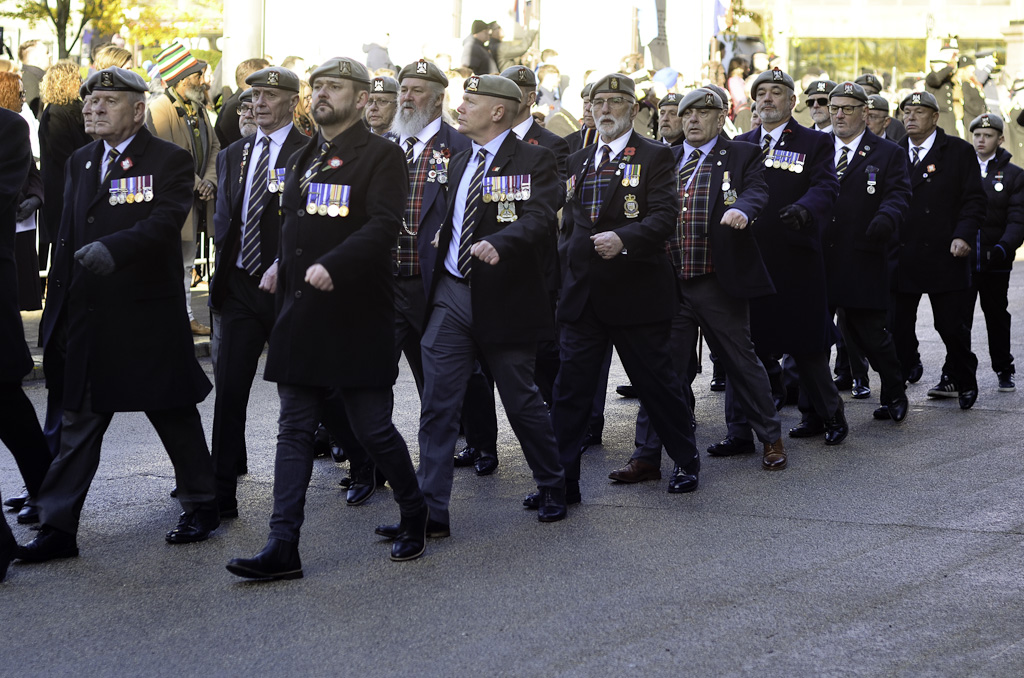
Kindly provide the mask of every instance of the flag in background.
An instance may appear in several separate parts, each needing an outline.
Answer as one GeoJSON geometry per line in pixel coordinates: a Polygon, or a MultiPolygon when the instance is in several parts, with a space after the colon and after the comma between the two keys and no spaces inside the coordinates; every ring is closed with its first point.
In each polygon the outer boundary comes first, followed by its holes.
{"type": "Polygon", "coordinates": [[[732,12],[731,0],[711,0],[713,7],[712,16],[713,22],[712,31],[712,35],[718,36],[732,24],[731,10],[732,12]]]}

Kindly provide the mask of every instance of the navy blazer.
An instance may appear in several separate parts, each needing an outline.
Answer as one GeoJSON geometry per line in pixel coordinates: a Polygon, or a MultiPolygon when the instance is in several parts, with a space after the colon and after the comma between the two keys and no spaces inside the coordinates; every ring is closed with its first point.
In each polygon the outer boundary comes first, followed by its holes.
{"type": "Polygon", "coordinates": [[[824,224],[823,241],[828,287],[829,305],[836,307],[884,310],[888,308],[890,296],[889,261],[894,251],[898,233],[906,217],[911,196],[907,153],[895,143],[880,138],[866,129],[856,152],[848,161],[847,169],[840,181],[840,191],[830,219],[824,224]],[[867,237],[866,231],[871,221],[881,215],[894,229],[892,238],[885,242],[877,242],[867,237]]]}
{"type": "Polygon", "coordinates": [[[679,206],[674,155],[669,147],[642,137],[633,131],[619,163],[640,165],[639,186],[622,186],[618,178],[622,172],[620,168],[601,195],[601,207],[596,222],[591,222],[589,210],[583,202],[583,185],[588,170],[594,161],[595,146],[588,146],[571,155],[567,162],[567,177],[575,179],[574,193],[567,201],[563,213],[561,251],[562,285],[557,314],[559,322],[573,322],[579,318],[589,302],[599,320],[610,325],[631,325],[669,321],[679,309],[674,270],[665,244],[676,228],[679,206]],[[626,251],[606,261],[596,253],[591,235],[613,230],[623,242],[626,251]]]}
{"type": "Polygon", "coordinates": [[[987,199],[986,217],[975,241],[971,245],[971,266],[973,271],[1007,272],[1011,270],[1016,249],[1024,242],[1024,169],[1010,162],[1012,154],[1002,148],[997,148],[995,155],[989,161],[986,177],[981,180],[987,199]],[[991,263],[992,252],[997,244],[1006,252],[1006,259],[997,264],[991,263]]]}
{"type": "Polygon", "coordinates": [[[395,310],[391,251],[401,227],[408,193],[408,169],[400,146],[369,131],[364,124],[356,123],[331,140],[331,147],[314,183],[350,186],[348,215],[335,217],[306,213],[307,200],[299,192],[301,178],[319,154],[323,139],[319,133],[288,161],[282,204],[283,219],[280,232],[277,295],[278,312],[269,347],[264,379],[281,383],[336,388],[386,388],[393,385],[399,370],[394,354],[395,310]],[[334,290],[320,292],[304,280],[308,267],[320,263],[330,274],[334,290]]]}
{"type": "MultiPolygon", "coordinates": [[[[454,194],[455,188],[450,180],[444,184],[429,181],[425,184],[417,234],[417,247],[419,256],[421,276],[425,294],[430,290],[437,251],[431,243],[441,227],[448,209],[448,197],[454,194]]],[[[442,121],[440,130],[433,138],[433,149],[443,153],[447,150],[449,154],[449,165],[454,157],[471,147],[471,141],[450,125],[442,121]]]]}
{"type": "MultiPolygon", "coordinates": [[[[538,124],[534,121],[522,140],[531,144],[538,145],[551,151],[555,157],[559,182],[564,182],[566,177],[565,170],[566,163],[569,153],[569,144],[565,139],[551,132],[538,124]]],[[[550,227],[548,236],[549,242],[542,254],[546,284],[553,295],[557,293],[561,280],[561,273],[559,267],[557,246],[558,232],[557,214],[553,217],[550,227]]],[[[559,190],[557,194],[558,200],[557,209],[562,209],[565,202],[565,191],[559,190]]]]}
{"type": "MultiPolygon", "coordinates": [[[[753,231],[777,292],[751,304],[751,328],[753,341],[760,351],[771,353],[806,353],[826,350],[834,343],[836,332],[828,310],[824,265],[821,250],[820,227],[831,217],[839,186],[834,169],[834,146],[830,135],[806,128],[791,118],[784,127],[776,149],[804,155],[803,171],[799,173],[780,168],[765,169],[770,199],[762,215],[753,225],[753,231]],[[793,230],[779,220],[780,210],[794,204],[805,207],[812,220],[800,230],[793,230]]],[[[735,138],[760,146],[760,127],[735,138]]]]}
{"type": "MultiPolygon", "coordinates": [[[[257,134],[253,134],[233,143],[218,153],[217,161],[218,188],[216,210],[214,214],[215,240],[218,250],[218,265],[210,288],[210,305],[216,309],[220,309],[229,288],[228,278],[240,272],[235,263],[241,246],[242,226],[245,218],[242,209],[246,188],[245,181],[257,134]]],[[[259,224],[262,271],[266,271],[273,263],[277,255],[281,216],[279,195],[268,191],[263,198],[265,206],[259,224]]],[[[285,168],[290,157],[308,143],[308,138],[293,125],[284,142],[276,160],[275,168],[285,168]]]]}
{"type": "Polygon", "coordinates": [[[92,409],[97,412],[146,411],[184,407],[202,401],[212,388],[196,358],[182,290],[181,228],[193,203],[194,166],[190,153],[153,135],[142,126],[111,168],[107,180],[99,181],[104,142],[94,141],[73,153],[67,162],[63,213],[48,285],[48,297],[42,324],[47,364],[65,361],[63,404],[66,410],[79,410],[87,387],[91,394],[92,409]],[[152,176],[153,200],[110,205],[111,182],[125,178],[152,176]],[[74,252],[92,241],[104,244],[115,262],[115,272],[104,277],[91,273],[74,260],[74,252]]]}
{"type": "MultiPolygon", "coordinates": [[[[951,242],[958,237],[973,245],[986,213],[986,202],[975,151],[970,144],[937,128],[935,141],[928,154],[909,170],[913,194],[904,228],[899,232],[899,244],[894,281],[896,291],[907,293],[944,292],[967,289],[970,285],[970,257],[954,257],[950,252],[951,242]]],[[[898,144],[909,158],[909,135],[898,144]]]]}
{"type": "MultiPolygon", "coordinates": [[[[716,143],[705,162],[711,163],[711,199],[708,229],[715,275],[724,289],[733,297],[748,298],[773,294],[775,289],[764,263],[756,240],[753,234],[753,224],[768,201],[768,192],[760,148],[749,143],[730,141],[724,133],[718,136],[716,143]],[[721,224],[722,217],[730,209],[738,209],[749,218],[746,228],[739,230],[721,224]],[[726,193],[724,177],[729,172],[729,190],[737,192],[736,203],[725,205],[726,193]]],[[[671,146],[678,167],[684,148],[681,144],[671,146]]]]}
{"type": "Polygon", "coordinates": [[[18,383],[32,369],[33,363],[25,338],[20,312],[17,290],[17,277],[15,261],[15,235],[19,193],[26,179],[32,158],[29,140],[29,128],[21,116],[6,109],[0,109],[0,136],[4,141],[4,151],[0,155],[0,383],[18,383]]]}
{"type": "MultiPolygon", "coordinates": [[[[544,148],[521,141],[510,131],[491,161],[484,177],[530,175],[531,198],[513,202],[517,219],[511,222],[498,222],[499,202],[482,203],[480,216],[472,235],[472,242],[486,240],[498,251],[499,263],[491,265],[471,256],[471,290],[474,333],[480,341],[496,343],[545,341],[554,338],[554,325],[541,263],[542,251],[548,244],[547,233],[554,218],[561,185],[557,176],[554,156],[544,148]]],[[[473,151],[469,149],[455,157],[449,167],[451,197],[445,221],[441,228],[431,289],[428,295],[428,317],[431,312],[438,279],[445,274],[444,260],[453,236],[454,198],[473,151]]]]}

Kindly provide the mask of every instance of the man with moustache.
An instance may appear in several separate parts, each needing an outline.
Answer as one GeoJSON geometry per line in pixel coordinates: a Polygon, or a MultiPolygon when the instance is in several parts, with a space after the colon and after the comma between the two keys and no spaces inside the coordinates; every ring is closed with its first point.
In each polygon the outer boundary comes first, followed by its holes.
{"type": "Polygon", "coordinates": [[[932,398],[957,398],[961,410],[972,407],[978,396],[976,373],[978,361],[971,349],[971,332],[974,298],[971,288],[970,251],[985,216],[985,198],[975,152],[971,145],[939,127],[939,104],[931,93],[912,92],[901,103],[908,136],[899,143],[909,159],[912,194],[907,218],[900,228],[891,311],[893,336],[904,376],[921,364],[916,333],[917,310],[923,294],[928,294],[933,311],[934,325],[947,349],[939,383],[927,393],[932,398]]]}
{"type": "Polygon", "coordinates": [[[390,559],[403,562],[423,555],[428,512],[417,483],[407,446],[392,422],[393,386],[398,372],[394,357],[394,302],[389,251],[400,228],[408,188],[407,171],[400,149],[393,143],[371,134],[362,121],[372,82],[364,66],[350,58],[331,58],[311,74],[314,119],[320,127],[319,133],[288,161],[282,198],[282,220],[277,278],[269,287],[277,293],[278,316],[271,337],[264,378],[278,383],[280,406],[273,508],[267,545],[253,558],[233,558],[226,567],[237,576],[254,579],[295,579],[303,576],[298,544],[314,457],[313,433],[321,421],[330,430],[346,417],[358,439],[392,487],[402,515],[390,559]]]}
{"type": "MultiPolygon", "coordinates": [[[[501,76],[485,75],[467,78],[459,111],[459,131],[474,142],[472,148],[459,154],[450,164],[451,200],[437,240],[438,253],[428,295],[428,318],[422,342],[424,378],[419,438],[420,460],[418,475],[431,512],[428,536],[450,536],[450,500],[454,467],[451,454],[458,436],[458,414],[477,354],[486,362],[538,488],[539,522],[557,522],[567,516],[563,475],[548,414],[533,377],[537,342],[551,338],[553,330],[541,264],[541,250],[550,243],[546,236],[558,203],[559,184],[554,156],[546,149],[518,140],[511,130],[523,94],[513,82],[501,76]]],[[[380,526],[377,534],[394,537],[396,526],[380,526]]]]}
{"type": "Polygon", "coordinates": [[[200,225],[212,222],[217,184],[215,160],[221,147],[205,109],[206,95],[203,78],[205,64],[196,60],[189,50],[180,43],[175,43],[161,52],[154,59],[166,88],[163,95],[151,102],[147,109],[146,125],[155,136],[173,143],[192,154],[194,169],[194,198],[193,207],[182,229],[181,239],[184,273],[184,291],[189,320],[193,334],[208,337],[212,329],[196,320],[191,307],[191,273],[195,260],[197,235],[200,225]]]}
{"type": "Polygon", "coordinates": [[[68,160],[63,212],[42,327],[45,351],[60,367],[63,414],[59,453],[52,463],[37,497],[42,527],[37,537],[17,551],[20,560],[34,562],[78,556],[77,535],[82,507],[99,464],[102,439],[115,412],[144,412],[155,428],[173,464],[183,510],[177,526],[165,535],[168,543],[204,541],[219,524],[211,462],[197,405],[212,388],[197,361],[181,295],[179,233],[192,202],[193,168],[187,152],[156,138],[144,127],[147,87],[141,76],[115,66],[98,72],[90,83],[89,113],[93,134],[100,139],[76,151],[68,160]]]}
{"type": "Polygon", "coordinates": [[[820,79],[810,83],[804,91],[807,107],[815,130],[827,133],[832,131],[828,105],[828,95],[836,86],[835,82],[825,79],[820,79]]]}
{"type": "MultiPolygon", "coordinates": [[[[685,383],[691,383],[697,374],[693,357],[699,329],[727,371],[744,412],[767,452],[784,454],[780,419],[772,398],[768,377],[750,339],[748,299],[775,292],[749,225],[759,216],[768,199],[761,154],[754,145],[729,141],[722,132],[728,108],[718,93],[704,87],[689,92],[679,103],[677,116],[684,135],[682,143],[674,148],[678,171],[679,218],[669,243],[678,286],[680,303],[672,323],[670,348],[675,371],[685,383]]],[[[637,419],[636,439],[641,443],[626,466],[609,473],[610,480],[627,483],[660,479],[661,440],[651,427],[643,401],[637,419]]],[[[686,491],[677,466],[667,489],[671,493],[686,491]]]]}
{"type": "Polygon", "coordinates": [[[247,456],[245,436],[247,403],[259,360],[273,328],[276,312],[272,290],[276,278],[280,221],[279,194],[287,174],[286,164],[291,155],[303,147],[308,140],[292,125],[293,113],[298,101],[299,79],[291,70],[272,66],[249,75],[245,82],[251,87],[245,91],[253,106],[259,131],[230,145],[217,156],[218,176],[222,178],[214,217],[215,237],[220,262],[211,285],[210,305],[219,315],[220,340],[215,370],[216,396],[213,427],[212,450],[221,518],[237,517],[236,475],[247,468],[247,456]]]}
{"type": "Polygon", "coordinates": [[[678,107],[684,96],[676,93],[669,93],[660,100],[658,105],[659,115],[659,132],[663,143],[671,146],[683,143],[684,136],[683,124],[678,115],[678,107]]]}
{"type": "Polygon", "coordinates": [[[389,135],[389,131],[396,114],[397,109],[398,81],[388,76],[379,76],[372,79],[370,97],[366,109],[365,120],[373,133],[382,136],[386,136],[392,140],[396,140],[395,135],[389,135]]]}
{"type": "Polygon", "coordinates": [[[239,122],[239,132],[243,138],[256,134],[259,128],[256,120],[255,109],[252,92],[248,88],[238,96],[238,106],[236,112],[239,122]]]}
{"type": "MultiPolygon", "coordinates": [[[[769,202],[752,229],[777,293],[751,300],[751,335],[760,359],[773,371],[772,356],[787,353],[793,360],[799,374],[802,422],[790,431],[790,437],[823,437],[826,445],[838,445],[849,435],[842,402],[829,370],[830,351],[836,331],[829,313],[820,238],[820,221],[830,214],[838,191],[830,136],[803,127],[790,117],[796,101],[792,77],[777,68],[759,74],[751,87],[762,123],[759,128],[738,136],[736,140],[757,143],[765,160],[769,202]]],[[[735,449],[730,440],[751,439],[727,380],[726,407],[730,438],[709,449],[709,454],[731,453],[735,449]]],[[[761,465],[768,470],[786,468],[786,455],[766,453],[761,465]]]]}
{"type": "Polygon", "coordinates": [[[560,248],[564,270],[557,318],[561,326],[561,366],[556,380],[552,416],[566,478],[568,503],[581,502],[580,483],[581,448],[609,341],[614,345],[633,386],[647,409],[653,425],[678,469],[672,480],[676,493],[696,490],[700,465],[691,424],[692,414],[669,354],[671,321],[678,309],[672,262],[665,245],[675,226],[679,207],[672,150],[665,146],[645,139],[632,130],[638,107],[633,79],[615,72],[596,81],[591,93],[592,110],[600,137],[593,148],[584,148],[571,155],[567,163],[567,202],[563,214],[563,236],[560,248]]]}
{"type": "Polygon", "coordinates": [[[843,82],[829,93],[835,152],[835,164],[840,190],[830,219],[825,223],[822,236],[830,307],[837,308],[840,327],[844,337],[863,352],[881,379],[880,407],[873,416],[899,422],[906,417],[909,405],[902,372],[886,319],[890,293],[889,260],[895,253],[895,236],[906,215],[910,198],[910,186],[905,155],[896,144],[882,140],[866,128],[868,95],[860,86],[852,82],[843,82]]]}

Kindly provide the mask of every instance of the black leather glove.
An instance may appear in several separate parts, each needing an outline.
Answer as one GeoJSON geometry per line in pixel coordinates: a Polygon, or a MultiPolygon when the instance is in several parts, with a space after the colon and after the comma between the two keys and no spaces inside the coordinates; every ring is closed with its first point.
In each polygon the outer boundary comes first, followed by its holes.
{"type": "Polygon", "coordinates": [[[892,236],[894,229],[892,224],[889,218],[880,214],[875,216],[869,224],[866,230],[866,236],[873,242],[880,244],[886,243],[892,236]]]}
{"type": "Polygon", "coordinates": [[[96,241],[84,246],[75,252],[74,256],[76,261],[89,271],[97,275],[104,276],[109,275],[115,271],[116,266],[113,258],[108,248],[100,242],[96,241]]]}
{"type": "Polygon", "coordinates": [[[16,220],[19,222],[26,220],[41,207],[42,201],[39,197],[31,196],[22,201],[18,209],[16,220]]]}
{"type": "Polygon", "coordinates": [[[793,230],[800,230],[806,226],[810,220],[810,215],[806,208],[797,204],[792,204],[783,208],[779,213],[780,221],[789,228],[793,230]]]}
{"type": "Polygon", "coordinates": [[[992,248],[988,252],[990,266],[991,265],[997,265],[1005,263],[1008,258],[1008,253],[1002,244],[997,244],[992,248]]]}

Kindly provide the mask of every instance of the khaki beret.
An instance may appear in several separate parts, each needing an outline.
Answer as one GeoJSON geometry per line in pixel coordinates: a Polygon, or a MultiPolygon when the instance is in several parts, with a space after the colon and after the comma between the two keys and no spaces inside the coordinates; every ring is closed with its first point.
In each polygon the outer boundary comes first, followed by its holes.
{"type": "Polygon", "coordinates": [[[888,116],[891,112],[891,107],[887,99],[877,94],[875,95],[869,95],[867,103],[867,110],[884,111],[888,116]]]}
{"type": "Polygon", "coordinates": [[[593,89],[593,83],[587,83],[582,89],[580,95],[581,98],[589,98],[593,89]]]}
{"type": "Polygon", "coordinates": [[[591,98],[601,93],[607,93],[627,95],[635,99],[636,97],[634,80],[628,76],[620,73],[612,73],[601,78],[594,83],[591,93],[591,98]]]}
{"type": "Polygon", "coordinates": [[[252,103],[254,95],[252,88],[245,90],[240,94],[238,99],[239,103],[252,103]]]}
{"type": "Polygon", "coordinates": [[[776,67],[770,70],[764,71],[756,77],[751,86],[751,93],[756,99],[758,88],[762,84],[777,84],[787,87],[795,92],[795,84],[792,78],[780,69],[776,67]]]}
{"type": "Polygon", "coordinates": [[[466,79],[464,86],[464,92],[512,100],[518,103],[522,101],[522,93],[519,87],[509,79],[496,75],[475,75],[466,79]]]}
{"type": "Polygon", "coordinates": [[[529,89],[536,89],[538,83],[534,71],[523,66],[513,66],[506,69],[501,73],[501,77],[509,79],[522,88],[529,89]]]}
{"type": "Polygon", "coordinates": [[[371,93],[397,94],[399,85],[398,81],[389,76],[377,76],[372,79],[370,89],[371,93]]]}
{"type": "Polygon", "coordinates": [[[398,78],[398,83],[407,78],[414,78],[436,82],[445,87],[449,85],[449,81],[445,74],[434,63],[420,58],[418,61],[406,65],[400,72],[398,78]]]}
{"type": "Polygon", "coordinates": [[[148,93],[148,86],[141,76],[130,70],[112,66],[96,72],[86,80],[82,87],[87,95],[97,91],[130,91],[142,93],[148,93]]]}
{"type": "Polygon", "coordinates": [[[854,82],[864,87],[871,87],[880,92],[883,88],[882,83],[878,77],[873,74],[863,74],[855,79],[854,82]]]}
{"type": "Polygon", "coordinates": [[[835,86],[829,94],[829,99],[838,96],[843,96],[853,98],[864,103],[868,103],[868,96],[865,90],[859,85],[853,82],[847,81],[835,86]]]}
{"type": "Polygon", "coordinates": [[[318,77],[332,77],[351,80],[368,86],[371,80],[365,65],[346,57],[334,57],[322,64],[311,73],[309,80],[311,86],[318,77]]]}
{"type": "Polygon", "coordinates": [[[827,96],[837,85],[834,81],[824,79],[811,82],[804,91],[803,94],[807,96],[812,96],[818,94],[823,94],[827,96]]]}
{"type": "Polygon", "coordinates": [[[688,109],[711,109],[724,110],[725,106],[720,96],[711,90],[706,88],[698,88],[688,93],[681,101],[678,105],[678,111],[680,115],[688,109]]]}
{"type": "Polygon", "coordinates": [[[934,96],[927,92],[911,92],[900,104],[900,109],[903,109],[910,105],[923,106],[931,109],[937,112],[939,109],[938,104],[934,96]]]}
{"type": "Polygon", "coordinates": [[[663,97],[658,103],[658,107],[668,106],[677,107],[684,97],[680,94],[670,92],[663,97]]]}
{"type": "Polygon", "coordinates": [[[97,71],[86,78],[82,83],[79,90],[80,98],[83,99],[91,93],[92,87],[99,78],[99,72],[97,71]]]}
{"type": "Polygon", "coordinates": [[[994,129],[1001,133],[1004,131],[1004,122],[1000,116],[985,113],[973,119],[970,124],[969,131],[973,132],[978,128],[987,128],[994,129]]]}
{"type": "Polygon", "coordinates": [[[295,73],[288,69],[280,67],[268,67],[255,72],[248,76],[245,81],[247,85],[268,88],[274,88],[299,93],[299,78],[295,73]]]}

